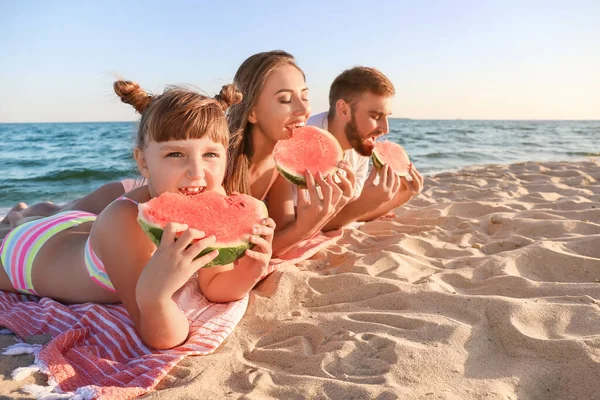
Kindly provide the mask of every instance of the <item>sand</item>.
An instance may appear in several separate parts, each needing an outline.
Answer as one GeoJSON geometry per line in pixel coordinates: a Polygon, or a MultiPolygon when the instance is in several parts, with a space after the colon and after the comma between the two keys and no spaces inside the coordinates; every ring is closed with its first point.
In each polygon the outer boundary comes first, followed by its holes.
{"type": "MultiPolygon", "coordinates": [[[[275,272],[254,290],[246,317],[214,355],[186,358],[147,398],[155,399],[226,398],[266,399],[585,399],[600,398],[600,161],[593,160],[584,162],[527,163],[473,167],[426,178],[424,192],[396,212],[396,217],[367,223],[357,229],[347,229],[340,242],[299,265],[275,272]]],[[[27,398],[17,389],[25,383],[44,382],[38,374],[19,382],[10,381],[10,370],[31,364],[32,356],[0,356],[0,396],[27,398]]],[[[0,346],[14,343],[14,337],[2,336],[0,346]]]]}

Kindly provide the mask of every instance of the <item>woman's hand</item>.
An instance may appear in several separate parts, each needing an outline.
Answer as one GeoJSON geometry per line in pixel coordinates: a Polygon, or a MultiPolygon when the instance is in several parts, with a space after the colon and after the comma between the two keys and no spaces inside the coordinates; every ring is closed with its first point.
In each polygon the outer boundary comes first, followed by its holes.
{"type": "Polygon", "coordinates": [[[145,305],[150,306],[170,299],[173,294],[183,286],[196,271],[214,259],[219,254],[217,249],[194,260],[197,255],[208,247],[214,244],[216,240],[215,236],[205,237],[205,233],[194,229],[188,229],[188,225],[176,223],[168,223],[165,228],[159,246],[139,277],[136,287],[136,300],[141,311],[145,305]],[[183,232],[180,237],[176,237],[178,232],[183,232]]]}
{"type": "Polygon", "coordinates": [[[335,183],[340,189],[342,193],[340,200],[336,206],[336,211],[338,212],[346,206],[350,201],[354,200],[355,193],[354,192],[356,178],[356,174],[353,168],[347,161],[344,160],[339,163],[339,168],[336,172],[336,176],[340,182],[335,183]],[[344,170],[345,174],[340,171],[344,170]]]}
{"type": "Polygon", "coordinates": [[[337,206],[342,198],[343,191],[338,185],[334,183],[331,177],[324,179],[319,172],[316,175],[316,180],[307,168],[305,175],[307,188],[298,188],[298,196],[296,216],[296,222],[305,231],[309,233],[308,237],[319,231],[338,211],[337,206]],[[317,190],[317,183],[321,193],[317,190]]]}

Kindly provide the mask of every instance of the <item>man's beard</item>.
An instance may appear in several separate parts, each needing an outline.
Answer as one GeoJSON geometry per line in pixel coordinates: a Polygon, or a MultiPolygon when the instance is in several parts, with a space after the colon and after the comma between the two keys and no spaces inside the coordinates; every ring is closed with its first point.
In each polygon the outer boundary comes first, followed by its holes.
{"type": "Polygon", "coordinates": [[[359,132],[357,126],[354,113],[352,111],[351,121],[347,123],[344,129],[346,137],[349,143],[354,150],[359,154],[366,157],[371,156],[373,149],[374,148],[372,144],[364,141],[359,132]]]}

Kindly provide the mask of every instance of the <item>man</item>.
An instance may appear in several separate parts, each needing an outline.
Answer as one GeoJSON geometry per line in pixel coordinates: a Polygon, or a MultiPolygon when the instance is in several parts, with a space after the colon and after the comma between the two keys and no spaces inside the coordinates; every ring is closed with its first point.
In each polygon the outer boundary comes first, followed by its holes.
{"type": "Polygon", "coordinates": [[[410,181],[393,173],[388,165],[384,166],[379,174],[374,167],[369,174],[369,157],[372,152],[377,138],[389,132],[388,117],[391,113],[391,104],[395,91],[393,84],[384,74],[374,68],[364,67],[356,67],[342,72],[332,83],[329,95],[329,111],[310,117],[307,124],[317,126],[331,132],[338,141],[344,151],[344,158],[353,168],[356,174],[354,200],[348,203],[326,226],[326,230],[335,229],[355,221],[369,221],[387,214],[392,210],[404,204],[422,190],[423,178],[411,163],[410,181]]]}

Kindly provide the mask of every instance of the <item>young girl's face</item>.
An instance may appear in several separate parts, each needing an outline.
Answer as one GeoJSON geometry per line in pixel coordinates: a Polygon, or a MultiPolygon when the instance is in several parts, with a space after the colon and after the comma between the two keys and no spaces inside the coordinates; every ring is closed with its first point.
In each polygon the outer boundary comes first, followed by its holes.
{"type": "Polygon", "coordinates": [[[288,137],[292,128],[304,125],[310,114],[310,105],[308,99],[308,89],[303,75],[295,66],[285,65],[272,72],[267,79],[258,99],[257,103],[249,115],[248,122],[254,124],[254,128],[274,142],[288,137]]]}
{"type": "Polygon", "coordinates": [[[226,167],[226,151],[224,146],[207,138],[199,139],[175,140],[164,142],[157,142],[150,140],[145,149],[136,149],[136,160],[141,174],[149,180],[149,186],[151,197],[157,196],[164,192],[178,192],[188,195],[194,195],[209,190],[224,192],[222,185],[226,167]]]}

